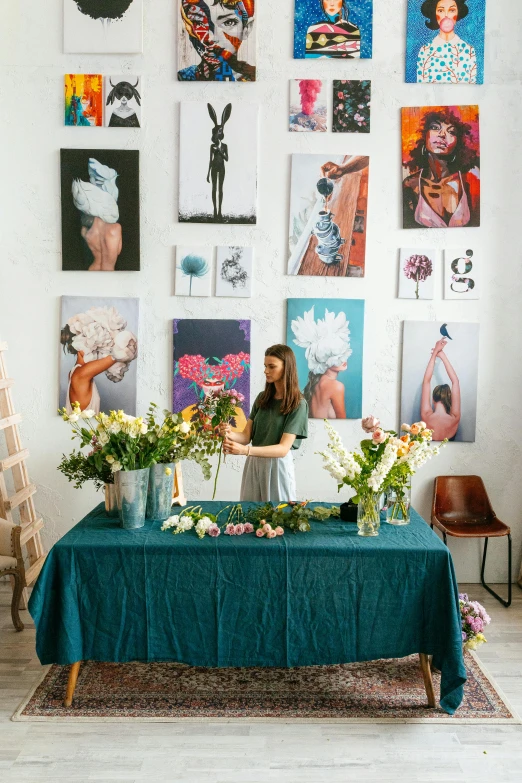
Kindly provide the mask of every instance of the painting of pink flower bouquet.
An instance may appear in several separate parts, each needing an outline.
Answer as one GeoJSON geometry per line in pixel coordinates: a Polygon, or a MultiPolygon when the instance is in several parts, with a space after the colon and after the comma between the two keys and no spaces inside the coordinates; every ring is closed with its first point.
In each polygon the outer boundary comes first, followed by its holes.
{"type": "Polygon", "coordinates": [[[246,418],[250,411],[250,321],[228,320],[182,319],[174,321],[174,361],[173,412],[181,412],[186,421],[195,420],[202,402],[210,395],[215,395],[224,391],[234,391],[238,403],[231,421],[231,427],[241,432],[246,424],[246,418]]]}

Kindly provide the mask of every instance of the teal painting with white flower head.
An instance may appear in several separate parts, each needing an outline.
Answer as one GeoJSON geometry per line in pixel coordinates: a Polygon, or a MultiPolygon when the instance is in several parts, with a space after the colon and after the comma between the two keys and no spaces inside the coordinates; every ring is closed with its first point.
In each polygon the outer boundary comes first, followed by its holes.
{"type": "Polygon", "coordinates": [[[300,388],[309,405],[309,417],[320,419],[356,419],[362,417],[362,391],[365,300],[351,299],[326,299],[300,298],[287,300],[287,345],[292,348],[296,356],[300,388]]]}

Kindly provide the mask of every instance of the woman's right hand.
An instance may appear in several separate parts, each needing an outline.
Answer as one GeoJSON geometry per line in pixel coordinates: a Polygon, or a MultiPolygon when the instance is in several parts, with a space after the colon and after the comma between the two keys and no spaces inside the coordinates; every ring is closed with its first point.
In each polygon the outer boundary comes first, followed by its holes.
{"type": "Polygon", "coordinates": [[[220,436],[224,438],[228,437],[228,436],[231,432],[231,428],[230,424],[226,423],[221,423],[217,428],[218,431],[220,436]]]}

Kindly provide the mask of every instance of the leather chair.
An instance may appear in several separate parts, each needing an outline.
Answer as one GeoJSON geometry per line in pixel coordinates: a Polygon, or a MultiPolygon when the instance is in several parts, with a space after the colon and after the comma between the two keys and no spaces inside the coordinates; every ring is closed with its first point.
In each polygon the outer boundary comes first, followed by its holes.
{"type": "Polygon", "coordinates": [[[512,585],[511,581],[512,563],[512,544],[510,528],[498,519],[492,507],[483,482],[480,476],[440,476],[435,479],[431,524],[431,528],[436,527],[441,531],[445,545],[448,535],[458,538],[485,538],[481,571],[481,580],[483,587],[506,607],[510,606],[512,599],[512,585]],[[489,538],[504,537],[508,537],[508,601],[504,600],[485,583],[484,577],[489,538]]]}
{"type": "Polygon", "coordinates": [[[19,616],[19,606],[25,584],[25,568],[21,548],[20,539],[22,528],[4,519],[0,518],[0,577],[7,575],[12,576],[14,580],[14,586],[11,607],[11,614],[13,623],[16,631],[23,631],[24,625],[19,616]]]}

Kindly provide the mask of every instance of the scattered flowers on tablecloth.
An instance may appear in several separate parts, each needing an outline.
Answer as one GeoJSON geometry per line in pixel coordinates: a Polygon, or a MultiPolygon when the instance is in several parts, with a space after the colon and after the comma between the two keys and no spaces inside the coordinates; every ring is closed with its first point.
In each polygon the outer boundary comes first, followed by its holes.
{"type": "Polygon", "coordinates": [[[474,650],[481,644],[487,641],[483,633],[484,627],[490,624],[491,619],[482,605],[475,601],[470,601],[468,594],[459,594],[459,603],[461,615],[462,635],[462,642],[466,650],[474,650]]]}

